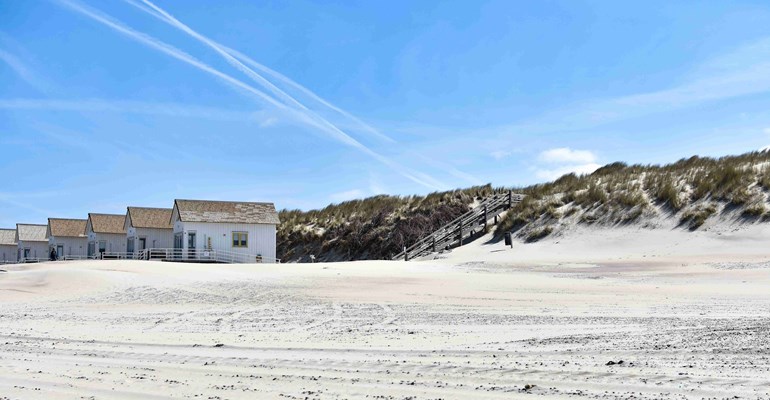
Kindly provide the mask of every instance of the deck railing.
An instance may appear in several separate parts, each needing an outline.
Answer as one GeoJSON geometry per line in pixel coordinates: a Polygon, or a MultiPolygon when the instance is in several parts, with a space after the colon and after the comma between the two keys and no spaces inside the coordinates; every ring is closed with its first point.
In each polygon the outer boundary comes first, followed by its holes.
{"type": "MultiPolygon", "coordinates": [[[[221,250],[205,249],[184,249],[162,248],[153,248],[130,252],[106,252],[90,256],[62,256],[58,260],[83,260],[92,259],[115,260],[145,260],[191,262],[203,262],[237,264],[272,263],[281,263],[280,259],[253,255],[221,250]]],[[[33,258],[29,257],[16,261],[4,260],[0,260],[0,264],[34,263],[50,261],[50,258],[33,258]]]]}
{"type": "Polygon", "coordinates": [[[222,250],[208,249],[185,249],[163,248],[152,248],[131,252],[106,252],[101,254],[100,259],[122,259],[145,260],[175,261],[182,262],[201,262],[224,263],[244,263],[248,264],[259,263],[280,263],[280,259],[240,253],[222,250]]]}
{"type": "Polygon", "coordinates": [[[47,258],[43,258],[25,257],[27,258],[22,258],[17,262],[20,263],[36,263],[48,261],[51,259],[47,258]]]}

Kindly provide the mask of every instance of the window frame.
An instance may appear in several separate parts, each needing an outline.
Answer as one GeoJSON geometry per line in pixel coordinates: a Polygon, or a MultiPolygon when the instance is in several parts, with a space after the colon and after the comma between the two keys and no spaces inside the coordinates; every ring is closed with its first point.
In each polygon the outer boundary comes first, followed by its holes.
{"type": "Polygon", "coordinates": [[[231,244],[232,248],[248,248],[248,240],[249,232],[245,231],[232,231],[231,238],[231,244]],[[236,246],[236,235],[238,235],[238,241],[236,246]],[[240,244],[244,242],[246,244],[240,244]]]}

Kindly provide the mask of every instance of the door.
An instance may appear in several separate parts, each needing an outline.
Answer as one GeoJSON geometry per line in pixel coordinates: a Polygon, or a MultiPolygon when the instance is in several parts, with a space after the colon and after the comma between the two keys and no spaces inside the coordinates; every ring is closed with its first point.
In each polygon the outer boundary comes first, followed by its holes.
{"type": "Polygon", "coordinates": [[[188,258],[195,258],[196,256],[196,232],[189,232],[188,235],[188,258]]]}
{"type": "Polygon", "coordinates": [[[138,250],[141,251],[146,249],[146,238],[139,238],[139,246],[138,250]]]}
{"type": "Polygon", "coordinates": [[[57,259],[63,259],[65,255],[64,252],[64,247],[62,244],[58,244],[56,248],[56,253],[57,259]]]}
{"type": "Polygon", "coordinates": [[[133,253],[134,251],[134,238],[132,237],[127,239],[127,253],[133,253]]]}
{"type": "Polygon", "coordinates": [[[95,255],[95,242],[89,242],[88,245],[88,249],[87,254],[89,258],[95,255]]]}
{"type": "Polygon", "coordinates": [[[25,248],[24,250],[23,248],[23,258],[26,259],[30,258],[30,250],[29,248],[25,248]]]}
{"type": "Polygon", "coordinates": [[[174,238],[174,258],[179,258],[182,256],[183,246],[183,233],[179,232],[181,233],[175,233],[174,238]]]}

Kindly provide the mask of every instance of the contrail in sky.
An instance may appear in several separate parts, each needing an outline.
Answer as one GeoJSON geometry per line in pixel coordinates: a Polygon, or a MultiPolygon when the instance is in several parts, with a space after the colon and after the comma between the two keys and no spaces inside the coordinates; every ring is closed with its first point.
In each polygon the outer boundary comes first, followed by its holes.
{"type": "Polygon", "coordinates": [[[210,74],[241,90],[246,92],[300,121],[323,131],[343,143],[357,149],[389,167],[398,173],[416,183],[435,190],[447,187],[431,177],[411,171],[404,166],[370,149],[332,124],[311,112],[288,107],[262,91],[247,84],[206,64],[192,56],[174,47],[151,36],[133,29],[119,21],[105,14],[70,0],[56,0],[61,4],[111,28],[129,37],[210,74]]]}
{"type": "MultiPolygon", "coordinates": [[[[149,0],[140,0],[143,4],[135,0],[123,0],[135,7],[188,34],[210,47],[226,59],[232,65],[288,103],[308,112],[307,107],[293,97],[277,87],[268,80],[243,63],[247,64],[271,76],[275,79],[298,90],[315,101],[353,121],[370,133],[390,142],[395,143],[393,139],[381,133],[377,130],[349,113],[333,105],[311,91],[287,77],[257,62],[236,50],[229,48],[197,32],[149,0]]],[[[430,164],[446,169],[452,175],[475,184],[480,184],[480,180],[468,174],[442,162],[434,160],[428,160],[430,164]]],[[[323,122],[329,122],[322,118],[323,122]]],[[[423,155],[421,159],[427,159],[423,155]]]]}
{"type": "Polygon", "coordinates": [[[275,79],[301,92],[315,101],[349,119],[371,134],[383,140],[393,143],[395,141],[354,116],[330,103],[303,86],[283,75],[257,62],[245,55],[233,49],[227,47],[203,35],[189,27],[161,8],[148,0],[141,0],[142,4],[134,0],[123,0],[128,3],[162,21],[186,33],[210,47],[226,59],[226,61],[258,83],[266,88],[283,101],[304,110],[309,109],[299,101],[276,86],[271,82],[244,64],[248,64],[252,67],[270,75],[275,79]]]}

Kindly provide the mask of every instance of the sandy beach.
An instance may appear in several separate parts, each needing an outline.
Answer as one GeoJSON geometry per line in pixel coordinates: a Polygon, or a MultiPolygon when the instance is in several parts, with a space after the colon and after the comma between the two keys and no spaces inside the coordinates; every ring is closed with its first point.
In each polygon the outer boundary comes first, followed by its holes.
{"type": "Polygon", "coordinates": [[[141,399],[166,398],[231,399],[329,399],[358,398],[381,399],[600,398],[612,399],[711,398],[770,398],[770,249],[760,240],[766,228],[759,225],[746,228],[693,234],[679,231],[633,229],[574,234],[532,245],[516,244],[513,249],[483,239],[434,260],[411,262],[378,261],[318,264],[246,265],[200,265],[134,261],[79,261],[6,266],[0,280],[0,399],[141,399]]]}

